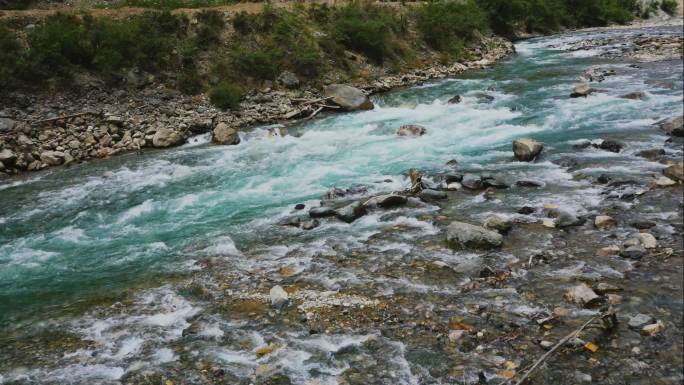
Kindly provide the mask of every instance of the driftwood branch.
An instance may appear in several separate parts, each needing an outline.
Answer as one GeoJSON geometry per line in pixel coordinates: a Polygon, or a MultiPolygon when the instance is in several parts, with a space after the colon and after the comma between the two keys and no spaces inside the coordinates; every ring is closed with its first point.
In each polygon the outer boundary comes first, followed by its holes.
{"type": "Polygon", "coordinates": [[[87,112],[82,112],[68,115],[64,115],[53,118],[39,120],[32,122],[32,124],[36,124],[47,123],[55,121],[64,120],[86,115],[100,115],[102,114],[98,112],[86,111],[87,112]]]}
{"type": "MultiPolygon", "coordinates": [[[[535,369],[557,350],[571,339],[578,336],[580,332],[586,328],[590,324],[599,318],[603,317],[603,314],[600,314],[593,317],[587,321],[580,327],[574,331],[570,333],[564,337],[555,345],[547,352],[538,359],[527,371],[524,376],[519,379],[516,383],[516,385],[521,385],[532,373],[535,369]]],[[[499,384],[501,385],[509,381],[507,380],[499,384]]]]}
{"type": "Polygon", "coordinates": [[[319,108],[315,110],[312,114],[307,117],[306,119],[311,119],[317,115],[318,113],[324,109],[324,107],[319,107],[319,108]]]}
{"type": "Polygon", "coordinates": [[[327,101],[333,98],[332,96],[328,96],[330,97],[325,97],[311,100],[307,99],[304,99],[296,98],[290,100],[297,103],[301,103],[301,105],[308,105],[315,104],[327,101]]]}

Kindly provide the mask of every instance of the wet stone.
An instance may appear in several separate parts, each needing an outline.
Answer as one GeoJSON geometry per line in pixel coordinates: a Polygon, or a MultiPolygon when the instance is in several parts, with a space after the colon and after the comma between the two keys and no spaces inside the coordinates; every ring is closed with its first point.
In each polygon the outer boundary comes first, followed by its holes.
{"type": "Polygon", "coordinates": [[[629,246],[620,252],[620,256],[630,259],[640,259],[647,254],[647,252],[645,248],[641,246],[629,246]]]}
{"type": "Polygon", "coordinates": [[[447,228],[447,242],[451,248],[463,248],[490,249],[500,247],[503,241],[503,237],[499,233],[486,229],[482,227],[462,222],[452,222],[447,228]]]}
{"type": "Polygon", "coordinates": [[[358,201],[350,204],[336,211],[335,214],[339,219],[345,222],[350,223],[361,217],[366,214],[366,209],[362,202],[358,201]]]}
{"type": "Polygon", "coordinates": [[[422,201],[427,202],[432,202],[434,201],[447,199],[447,196],[445,192],[431,189],[424,189],[419,193],[419,197],[422,201]]]}
{"type": "Polygon", "coordinates": [[[628,327],[634,330],[640,330],[642,327],[652,323],[656,320],[649,315],[639,313],[633,316],[629,319],[628,323],[628,327]]]}
{"type": "Polygon", "coordinates": [[[318,227],[320,224],[320,222],[316,219],[312,219],[304,221],[301,224],[301,228],[304,230],[311,230],[318,227]]]}
{"type": "Polygon", "coordinates": [[[600,298],[590,287],[583,283],[570,289],[564,296],[567,301],[574,303],[583,307],[589,307],[597,304],[600,298]]]}
{"type": "Polygon", "coordinates": [[[336,210],[334,208],[326,206],[323,206],[319,207],[313,208],[309,210],[309,216],[312,218],[318,218],[334,216],[336,214],[336,210]]]}

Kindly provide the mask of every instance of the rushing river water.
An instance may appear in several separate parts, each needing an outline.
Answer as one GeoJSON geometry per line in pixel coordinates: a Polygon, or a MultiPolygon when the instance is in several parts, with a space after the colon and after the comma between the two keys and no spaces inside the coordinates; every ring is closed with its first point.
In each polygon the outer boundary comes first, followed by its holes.
{"type": "MultiPolygon", "coordinates": [[[[630,138],[628,151],[618,154],[586,150],[581,157],[610,158],[609,165],[585,169],[583,173],[594,176],[607,171],[629,175],[660,171],[661,165],[634,157],[636,151],[664,139],[650,128],[660,118],[682,113],[682,62],[677,60],[629,65],[633,62],[599,58],[600,51],[564,51],[565,45],[597,34],[579,33],[529,40],[517,44],[517,55],[493,68],[375,97],[375,110],[331,116],[289,127],[290,136],[267,139],[265,127],[246,131],[239,146],[214,146],[203,136],[179,148],[128,155],[33,174],[0,186],[0,332],[18,334],[38,328],[64,329],[96,345],[66,351],[60,362],[42,363],[17,371],[12,364],[0,362],[0,381],[91,384],[115,382],[148,363],[174,365],[179,353],[171,348],[201,310],[168,284],[208,268],[203,262],[217,256],[230,261],[234,274],[248,280],[246,272],[289,266],[294,274],[306,272],[305,280],[327,290],[374,288],[373,296],[401,291],[430,292],[428,283],[374,281],[359,270],[336,271],[316,260],[317,253],[348,251],[390,228],[409,228],[405,236],[376,244],[375,251],[416,250],[412,239],[440,232],[425,216],[435,214],[437,206],[415,203],[388,216],[373,212],[350,225],[330,221],[309,232],[274,225],[291,214],[296,203],[316,206],[330,186],[366,185],[369,193],[401,190],[407,186],[406,169],[415,168],[429,172],[445,171],[445,162],[456,158],[463,169],[505,173],[509,179],[532,178],[553,186],[538,192],[512,193],[500,206],[539,203],[552,196],[560,204],[580,211],[599,199],[598,190],[575,181],[570,173],[547,160],[528,165],[510,161],[512,140],[521,136],[536,138],[552,153],[573,152],[572,144],[581,139],[630,138]],[[593,65],[607,65],[618,73],[595,86],[603,91],[588,98],[568,99],[568,93],[583,71],[593,65]],[[426,126],[427,134],[419,138],[397,138],[396,127],[410,123],[426,126]],[[130,294],[126,312],[96,310],[130,294]],[[632,91],[645,91],[646,101],[619,98],[632,91]],[[668,90],[643,83],[649,79],[675,84],[668,90]],[[460,105],[446,103],[456,93],[464,97],[460,105]],[[482,93],[495,97],[492,102],[483,99],[482,93]]],[[[370,332],[353,335],[294,339],[278,354],[295,384],[317,376],[322,384],[333,384],[335,376],[354,365],[340,348],[364,345],[379,337],[370,332]]],[[[198,357],[222,358],[234,378],[247,378],[257,363],[225,339],[249,340],[254,347],[266,341],[256,331],[243,329],[214,315],[199,334],[225,342],[209,346],[187,345],[198,357]]],[[[423,381],[430,376],[415,369],[420,361],[404,355],[404,345],[389,340],[363,351],[364,357],[384,361],[396,384],[441,383],[423,381]]],[[[452,210],[471,210],[483,203],[477,195],[452,210]]],[[[438,250],[443,261],[462,261],[462,257],[445,249],[438,250]]],[[[647,33],[682,33],[680,28],[658,28],[647,33]]],[[[641,33],[645,30],[604,32],[602,36],[641,33]]]]}

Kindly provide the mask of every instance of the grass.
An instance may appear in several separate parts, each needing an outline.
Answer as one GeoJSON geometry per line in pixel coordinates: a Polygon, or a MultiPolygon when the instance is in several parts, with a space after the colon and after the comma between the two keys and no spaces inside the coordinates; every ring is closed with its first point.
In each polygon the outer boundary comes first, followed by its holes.
{"type": "Polygon", "coordinates": [[[236,109],[239,105],[240,102],[243,97],[243,90],[238,86],[228,82],[222,82],[211,89],[209,95],[211,102],[218,107],[222,109],[236,109]]]}
{"type": "Polygon", "coordinates": [[[115,5],[125,7],[153,8],[156,9],[169,9],[167,10],[185,8],[207,8],[233,4],[238,3],[240,0],[123,0],[115,5]]]}

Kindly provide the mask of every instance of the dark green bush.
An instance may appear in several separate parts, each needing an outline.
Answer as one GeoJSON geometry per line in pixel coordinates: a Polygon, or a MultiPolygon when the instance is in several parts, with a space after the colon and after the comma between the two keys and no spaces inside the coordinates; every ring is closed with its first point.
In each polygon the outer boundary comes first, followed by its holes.
{"type": "Polygon", "coordinates": [[[487,17],[483,10],[477,6],[474,2],[469,0],[464,2],[448,1],[433,1],[429,2],[419,9],[417,17],[418,22],[418,26],[425,41],[433,48],[442,51],[447,51],[454,41],[471,41],[474,37],[476,31],[485,31],[489,28],[487,22],[487,17]]]}
{"type": "Polygon", "coordinates": [[[675,0],[662,0],[660,6],[662,10],[671,16],[675,14],[678,7],[677,1],[675,0]]]}
{"type": "Polygon", "coordinates": [[[331,24],[331,31],[336,40],[348,48],[364,54],[374,61],[381,63],[386,59],[395,56],[392,47],[393,33],[402,29],[399,21],[391,10],[365,3],[354,1],[336,11],[331,24]]]}
{"type": "Polygon", "coordinates": [[[198,45],[204,48],[210,47],[218,44],[221,40],[221,33],[225,26],[225,21],[221,13],[211,10],[204,10],[197,15],[198,25],[196,29],[197,41],[198,45]]]}
{"type": "Polygon", "coordinates": [[[3,25],[0,25],[0,89],[9,88],[13,88],[17,83],[16,73],[18,65],[18,60],[21,60],[22,54],[22,48],[15,34],[3,25]]]}
{"type": "Polygon", "coordinates": [[[182,92],[189,95],[195,95],[200,94],[203,90],[202,80],[194,68],[187,68],[182,71],[178,78],[177,85],[178,89],[182,92]]]}
{"type": "Polygon", "coordinates": [[[232,62],[236,70],[242,74],[259,79],[273,79],[278,75],[279,67],[277,60],[278,53],[272,50],[256,50],[236,49],[232,54],[232,62]]]}
{"type": "Polygon", "coordinates": [[[239,104],[243,96],[243,92],[241,88],[233,84],[226,82],[222,82],[211,89],[209,94],[212,104],[222,109],[234,109],[239,106],[239,104]]]}

